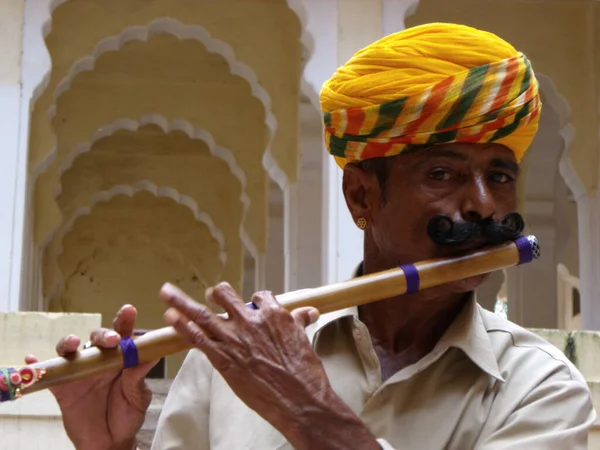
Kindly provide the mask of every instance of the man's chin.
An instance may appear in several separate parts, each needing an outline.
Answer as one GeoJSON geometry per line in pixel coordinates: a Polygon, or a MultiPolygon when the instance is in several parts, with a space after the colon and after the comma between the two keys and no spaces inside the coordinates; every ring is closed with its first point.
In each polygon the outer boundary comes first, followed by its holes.
{"type": "Polygon", "coordinates": [[[474,291],[486,280],[489,274],[484,274],[476,276],[467,278],[449,283],[445,284],[441,287],[446,293],[451,294],[455,294],[466,293],[474,291]]]}

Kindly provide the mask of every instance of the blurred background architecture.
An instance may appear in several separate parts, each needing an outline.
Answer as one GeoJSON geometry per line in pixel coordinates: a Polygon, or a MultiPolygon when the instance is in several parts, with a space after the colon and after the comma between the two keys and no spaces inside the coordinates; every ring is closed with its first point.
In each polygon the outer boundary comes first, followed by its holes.
{"type": "MultiPolygon", "coordinates": [[[[163,327],[163,306],[156,294],[162,283],[170,280],[201,300],[205,288],[226,279],[247,295],[265,287],[278,293],[347,279],[361,259],[362,235],[349,218],[341,192],[341,172],[324,150],[318,96],[322,83],[357,50],[382,36],[419,24],[436,21],[463,23],[497,33],[529,56],[540,79],[544,105],[540,131],[523,164],[520,207],[530,232],[540,239],[543,257],[534,264],[493,274],[477,294],[480,304],[544,335],[563,350],[568,349],[595,389],[600,370],[593,362],[598,343],[593,330],[600,330],[600,2],[591,0],[195,0],[0,0],[0,144],[4,173],[0,180],[0,305],[4,353],[0,352],[0,364],[15,365],[20,354],[40,348],[40,355],[51,355],[55,336],[101,324],[110,325],[115,311],[126,302],[138,307],[140,329],[163,327]]],[[[13,448],[68,448],[52,398],[44,393],[27,402],[0,407],[0,430],[13,448]],[[44,423],[40,433],[18,432],[11,423],[44,423]]],[[[154,374],[164,394],[184,355],[169,356],[154,374]]],[[[159,413],[161,395],[157,395],[153,413],[159,413]]]]}

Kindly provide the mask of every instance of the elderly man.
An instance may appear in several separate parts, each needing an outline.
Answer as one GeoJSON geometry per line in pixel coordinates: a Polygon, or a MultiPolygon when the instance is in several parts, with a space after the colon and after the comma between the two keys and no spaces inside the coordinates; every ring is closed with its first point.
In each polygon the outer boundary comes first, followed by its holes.
{"type": "MultiPolygon", "coordinates": [[[[585,379],[562,354],[537,336],[477,306],[472,293],[485,277],[481,276],[323,316],[310,307],[286,313],[270,293],[257,293],[252,299],[259,309],[249,309],[227,283],[208,291],[206,296],[227,311],[229,319],[219,317],[169,284],[160,292],[169,307],[164,318],[198,349],[190,352],[173,384],[159,421],[153,450],[188,449],[345,449],[486,450],[587,449],[587,434],[596,418],[585,379]]],[[[433,24],[413,28],[387,37],[362,50],[337,71],[321,92],[327,147],[344,171],[343,189],[350,213],[364,234],[364,260],[356,275],[367,274],[434,257],[450,256],[516,237],[523,225],[516,211],[519,162],[536,133],[541,107],[537,82],[528,59],[497,36],[461,25],[433,24]]],[[[151,396],[143,381],[151,363],[54,389],[69,436],[79,450],[132,450],[151,396]]],[[[90,339],[97,346],[112,347],[133,331],[136,310],[125,305],[115,319],[114,330],[97,330],[90,339]]],[[[80,339],[69,335],[58,344],[59,354],[76,352],[80,339]]]]}

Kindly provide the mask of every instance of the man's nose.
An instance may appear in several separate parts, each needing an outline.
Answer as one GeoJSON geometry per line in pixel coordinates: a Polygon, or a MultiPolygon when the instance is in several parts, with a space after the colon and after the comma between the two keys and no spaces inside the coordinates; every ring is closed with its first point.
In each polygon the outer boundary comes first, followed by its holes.
{"type": "Polygon", "coordinates": [[[496,209],[495,202],[491,193],[484,179],[478,177],[469,181],[463,188],[463,201],[461,211],[462,216],[465,220],[474,221],[494,216],[496,209]]]}

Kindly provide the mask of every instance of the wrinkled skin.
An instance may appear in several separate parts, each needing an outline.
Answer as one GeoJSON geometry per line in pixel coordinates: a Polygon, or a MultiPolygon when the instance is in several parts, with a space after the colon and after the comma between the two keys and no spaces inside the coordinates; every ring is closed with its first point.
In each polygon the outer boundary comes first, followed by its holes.
{"type": "MultiPolygon", "coordinates": [[[[142,364],[137,367],[121,371],[110,372],[90,379],[86,379],[57,387],[51,389],[61,409],[65,430],[77,449],[116,449],[125,448],[129,450],[134,446],[135,435],[143,423],[146,411],[153,396],[144,381],[146,375],[157,362],[142,364]]],[[[137,312],[135,308],[125,304],[117,314],[113,322],[113,330],[100,329],[91,333],[90,342],[99,347],[112,348],[117,346],[121,337],[132,336],[137,312]]],[[[81,340],[76,336],[70,335],[61,339],[56,347],[58,355],[65,356],[76,352],[81,340]]],[[[29,355],[26,359],[26,364],[37,362],[37,357],[29,355]]]]}
{"type": "MultiPolygon", "coordinates": [[[[517,208],[517,184],[519,169],[512,152],[504,146],[496,144],[448,144],[404,155],[400,155],[391,167],[385,194],[386,202],[382,202],[383,192],[375,176],[351,165],[347,166],[344,175],[344,194],[353,219],[364,217],[369,224],[365,231],[365,245],[364,270],[365,274],[381,271],[403,264],[439,257],[455,256],[487,244],[480,241],[470,242],[459,247],[445,247],[434,244],[426,232],[429,220],[436,215],[447,215],[455,221],[483,219],[491,217],[498,221],[517,208]]],[[[469,293],[476,289],[485,279],[485,274],[429,289],[401,298],[383,300],[360,308],[360,316],[370,330],[373,342],[381,363],[384,380],[403,367],[417,361],[431,350],[461,309],[469,293]]]]}
{"type": "MultiPolygon", "coordinates": [[[[205,354],[239,398],[278,429],[296,449],[312,449],[317,442],[320,449],[360,448],[366,450],[380,448],[369,431],[332,390],[322,366],[302,329],[316,320],[318,312],[310,307],[290,313],[281,308],[271,293],[257,293],[252,299],[260,308],[251,311],[227,283],[223,283],[208,291],[206,304],[219,304],[229,315],[229,319],[220,318],[173,286],[165,284],[160,295],[169,307],[164,319],[186,339],[205,354]]],[[[447,248],[434,244],[427,235],[427,223],[433,216],[443,214],[456,221],[492,217],[499,220],[517,208],[516,189],[518,168],[513,155],[507,148],[496,144],[449,144],[397,157],[392,163],[385,193],[375,175],[351,164],[345,168],[343,188],[348,207],[354,220],[365,217],[364,270],[367,274],[434,257],[455,255],[483,246],[486,242],[471,242],[459,247],[447,248]]],[[[369,329],[382,369],[384,379],[409,364],[416,362],[431,350],[463,306],[467,297],[486,277],[479,276],[416,293],[399,299],[387,299],[359,308],[360,317],[369,329]]],[[[53,390],[64,413],[65,427],[79,450],[130,449],[135,433],[141,424],[150,398],[142,380],[148,366],[85,380],[53,390]]],[[[108,338],[111,330],[99,330],[92,335],[98,346],[114,346],[119,337],[108,338]]],[[[72,337],[59,342],[58,353],[65,354],[75,351],[79,340],[72,337]]],[[[131,333],[132,325],[120,332],[131,333]]]]}

